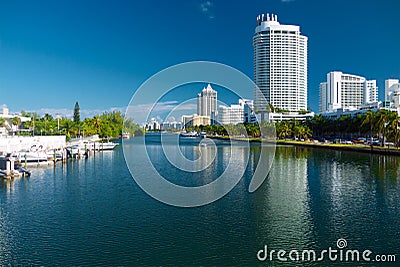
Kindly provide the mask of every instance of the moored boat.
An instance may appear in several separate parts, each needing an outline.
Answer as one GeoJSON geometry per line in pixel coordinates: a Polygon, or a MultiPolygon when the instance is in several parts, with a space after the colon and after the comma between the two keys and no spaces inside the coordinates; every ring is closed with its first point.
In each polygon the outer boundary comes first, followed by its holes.
{"type": "Polygon", "coordinates": [[[17,160],[22,164],[36,165],[36,164],[40,165],[41,164],[47,164],[49,163],[47,154],[45,152],[41,151],[36,152],[28,151],[23,151],[19,152],[15,155],[17,160]]]}
{"type": "Polygon", "coordinates": [[[100,143],[95,146],[98,146],[98,150],[103,151],[107,151],[112,150],[118,145],[119,145],[118,143],[108,142],[104,143],[100,143]]]}
{"type": "Polygon", "coordinates": [[[180,136],[183,137],[197,137],[200,135],[196,132],[194,131],[188,132],[184,131],[180,133],[180,136]]]}
{"type": "Polygon", "coordinates": [[[122,139],[129,139],[130,137],[130,133],[126,132],[124,133],[122,133],[122,139]]]}

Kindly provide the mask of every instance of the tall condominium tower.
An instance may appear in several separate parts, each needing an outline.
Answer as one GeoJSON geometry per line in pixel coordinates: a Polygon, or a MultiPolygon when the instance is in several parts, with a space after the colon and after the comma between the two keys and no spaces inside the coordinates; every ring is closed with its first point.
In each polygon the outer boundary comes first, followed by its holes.
{"type": "MultiPolygon", "coordinates": [[[[255,34],[253,38],[254,56],[254,81],[264,96],[266,101],[271,104],[276,108],[291,111],[307,110],[307,42],[308,38],[300,33],[300,27],[293,25],[281,25],[278,21],[277,15],[262,14],[257,17],[257,25],[255,29],[255,34]]],[[[259,98],[256,90],[255,97],[255,109],[259,104],[259,98]]]]}
{"type": "Polygon", "coordinates": [[[213,90],[210,84],[208,84],[208,86],[201,91],[202,92],[198,94],[197,99],[197,112],[199,116],[206,116],[210,117],[211,120],[214,120],[216,115],[217,109],[217,91],[213,90]]]}
{"type": "Polygon", "coordinates": [[[364,105],[370,104],[376,102],[378,97],[378,89],[376,84],[376,80],[368,80],[364,77],[360,76],[342,73],[342,72],[335,71],[327,74],[327,81],[320,84],[320,113],[335,111],[340,108],[347,109],[357,109],[364,105]]]}

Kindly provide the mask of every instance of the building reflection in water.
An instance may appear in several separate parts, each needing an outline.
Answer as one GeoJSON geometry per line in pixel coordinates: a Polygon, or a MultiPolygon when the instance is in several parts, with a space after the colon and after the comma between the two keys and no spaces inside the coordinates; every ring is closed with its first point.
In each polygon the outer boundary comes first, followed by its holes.
{"type": "MultiPolygon", "coordinates": [[[[350,239],[353,244],[358,242],[365,246],[373,229],[381,233],[380,236],[395,236],[398,232],[394,224],[379,230],[377,228],[383,220],[389,221],[393,218],[398,217],[399,210],[392,207],[397,207],[400,200],[399,173],[400,157],[333,151],[324,152],[316,150],[313,153],[313,162],[309,167],[313,172],[312,179],[311,196],[315,203],[313,208],[321,211],[313,214],[313,220],[322,226],[316,229],[316,233],[321,236],[330,236],[329,240],[334,240],[340,236],[350,239]]],[[[378,244],[371,244],[375,248],[378,244]]]]}
{"type": "Polygon", "coordinates": [[[268,176],[263,185],[254,193],[255,219],[257,222],[257,237],[261,247],[265,244],[270,245],[271,249],[275,244],[275,249],[287,249],[295,247],[299,249],[309,247],[312,239],[309,235],[312,231],[312,227],[309,203],[310,199],[307,175],[307,155],[299,154],[295,147],[276,147],[275,160],[268,176]]]}

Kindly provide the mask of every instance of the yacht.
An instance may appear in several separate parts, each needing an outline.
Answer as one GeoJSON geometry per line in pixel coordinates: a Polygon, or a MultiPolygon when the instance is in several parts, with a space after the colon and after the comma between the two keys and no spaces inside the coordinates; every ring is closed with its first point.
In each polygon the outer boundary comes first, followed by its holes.
{"type": "Polygon", "coordinates": [[[47,154],[43,151],[39,151],[35,152],[31,151],[21,151],[15,154],[16,158],[20,163],[25,164],[32,164],[30,165],[37,164],[48,164],[48,158],[47,154]]]}
{"type": "Polygon", "coordinates": [[[100,143],[96,145],[96,150],[98,146],[98,149],[101,151],[112,150],[118,145],[119,145],[118,143],[108,142],[105,143],[100,143]]]}
{"type": "Polygon", "coordinates": [[[126,132],[122,134],[122,139],[129,139],[130,138],[130,134],[127,132],[126,132]]]}
{"type": "Polygon", "coordinates": [[[86,152],[84,148],[83,150],[82,148],[79,144],[75,144],[73,145],[72,145],[68,147],[67,148],[68,153],[73,157],[76,156],[84,156],[86,152]]]}
{"type": "Polygon", "coordinates": [[[188,132],[184,131],[180,133],[180,136],[183,137],[197,137],[200,135],[196,132],[194,131],[188,132]]]}

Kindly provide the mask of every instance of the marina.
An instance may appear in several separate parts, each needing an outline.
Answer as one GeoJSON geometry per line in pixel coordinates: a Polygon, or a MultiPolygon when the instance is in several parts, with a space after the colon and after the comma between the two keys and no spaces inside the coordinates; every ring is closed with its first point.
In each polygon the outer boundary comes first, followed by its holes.
{"type": "Polygon", "coordinates": [[[65,164],[68,159],[76,159],[87,158],[95,152],[111,151],[120,143],[110,142],[108,139],[106,143],[97,135],[88,137],[72,139],[68,142],[65,141],[65,136],[52,136],[36,138],[29,137],[7,138],[0,138],[0,163],[0,178],[9,179],[16,177],[29,176],[33,172],[29,169],[36,166],[53,165],[59,162],[65,164]]]}

